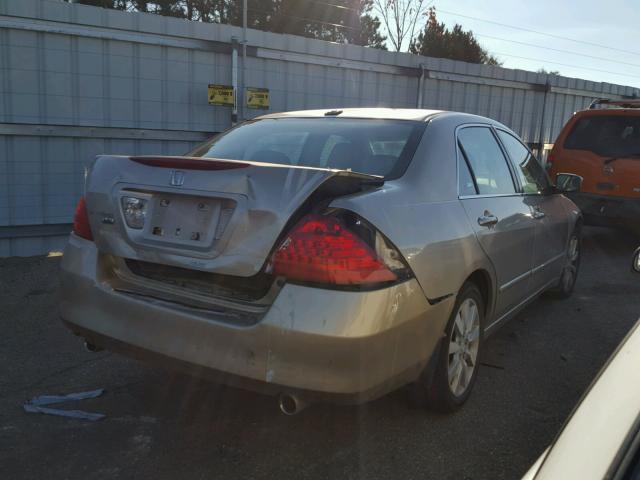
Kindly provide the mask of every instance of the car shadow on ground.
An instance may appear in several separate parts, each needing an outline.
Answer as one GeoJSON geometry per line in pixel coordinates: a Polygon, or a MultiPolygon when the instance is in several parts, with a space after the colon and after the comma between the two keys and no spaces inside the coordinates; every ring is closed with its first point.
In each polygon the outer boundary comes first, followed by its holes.
{"type": "Polygon", "coordinates": [[[573,297],[563,301],[540,298],[487,340],[477,383],[469,401],[457,414],[441,415],[409,407],[403,389],[360,407],[314,404],[290,418],[279,413],[276,398],[219,385],[142,364],[107,352],[92,354],[82,351],[82,340],[75,338],[58,322],[56,293],[58,258],[0,260],[0,273],[12,287],[1,293],[0,314],[10,335],[0,339],[0,356],[11,359],[1,384],[0,464],[5,465],[8,478],[85,478],[88,472],[95,478],[131,477],[144,478],[271,478],[278,476],[289,478],[519,478],[551,441],[580,396],[640,313],[640,276],[630,272],[631,253],[640,242],[633,234],[603,229],[585,228],[582,269],[573,297]],[[104,396],[68,406],[107,414],[106,419],[96,423],[23,413],[20,403],[34,395],[87,390],[106,387],[104,396]]]}

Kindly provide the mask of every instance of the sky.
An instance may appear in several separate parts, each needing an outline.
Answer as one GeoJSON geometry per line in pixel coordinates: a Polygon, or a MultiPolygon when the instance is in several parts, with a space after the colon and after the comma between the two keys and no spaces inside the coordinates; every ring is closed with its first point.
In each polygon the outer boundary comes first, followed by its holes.
{"type": "Polygon", "coordinates": [[[527,0],[434,0],[426,3],[435,6],[439,21],[452,28],[455,23],[461,24],[465,30],[472,30],[483,47],[502,61],[504,67],[535,71],[541,68],[551,71],[559,71],[561,75],[603,82],[640,87],[640,0],[527,0]],[[519,28],[511,28],[482,20],[515,26],[519,28]],[[527,31],[522,29],[534,30],[543,34],[527,31]]]}

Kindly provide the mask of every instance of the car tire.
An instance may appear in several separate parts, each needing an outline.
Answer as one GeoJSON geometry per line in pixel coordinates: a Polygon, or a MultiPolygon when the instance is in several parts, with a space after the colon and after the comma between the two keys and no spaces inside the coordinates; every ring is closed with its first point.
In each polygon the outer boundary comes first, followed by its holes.
{"type": "Polygon", "coordinates": [[[484,300],[478,287],[473,283],[468,282],[464,284],[458,295],[446,328],[439,350],[436,351],[437,359],[436,367],[428,381],[424,377],[414,387],[423,395],[413,393],[412,398],[421,398],[425,406],[431,410],[446,413],[453,412],[462,406],[468,398],[476,381],[483,337],[484,315],[484,300]]]}
{"type": "Polygon", "coordinates": [[[581,255],[581,233],[580,226],[576,226],[573,232],[569,238],[567,249],[565,264],[557,284],[548,291],[549,296],[559,299],[564,299],[570,297],[575,287],[579,270],[581,255]]]}

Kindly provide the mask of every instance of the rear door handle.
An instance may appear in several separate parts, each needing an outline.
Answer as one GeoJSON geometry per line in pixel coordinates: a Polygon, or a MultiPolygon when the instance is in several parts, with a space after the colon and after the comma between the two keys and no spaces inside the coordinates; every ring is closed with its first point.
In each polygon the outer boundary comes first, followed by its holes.
{"type": "Polygon", "coordinates": [[[477,219],[479,225],[482,226],[490,227],[498,223],[498,217],[497,217],[489,212],[490,211],[485,211],[484,214],[477,219]]]}

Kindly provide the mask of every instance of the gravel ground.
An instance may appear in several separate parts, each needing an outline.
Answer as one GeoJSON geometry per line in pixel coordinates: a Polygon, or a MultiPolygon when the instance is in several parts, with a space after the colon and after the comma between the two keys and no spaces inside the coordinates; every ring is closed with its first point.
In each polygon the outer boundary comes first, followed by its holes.
{"type": "Polygon", "coordinates": [[[153,479],[178,478],[363,478],[518,479],[551,441],[586,387],[640,314],[640,276],[630,272],[631,253],[639,240],[619,231],[586,228],[583,247],[583,262],[575,294],[568,300],[539,299],[487,341],[479,378],[468,404],[455,415],[439,415],[407,407],[404,392],[397,392],[362,407],[313,406],[293,418],[279,414],[275,399],[216,385],[152,368],[107,352],[92,354],[83,351],[81,341],[69,333],[57,319],[56,291],[60,257],[0,259],[0,318],[4,333],[0,338],[0,462],[3,478],[128,478],[153,479]],[[89,390],[104,387],[104,396],[69,406],[107,414],[107,418],[97,423],[23,412],[22,403],[35,395],[89,390]]]}

